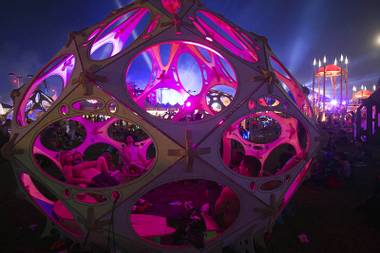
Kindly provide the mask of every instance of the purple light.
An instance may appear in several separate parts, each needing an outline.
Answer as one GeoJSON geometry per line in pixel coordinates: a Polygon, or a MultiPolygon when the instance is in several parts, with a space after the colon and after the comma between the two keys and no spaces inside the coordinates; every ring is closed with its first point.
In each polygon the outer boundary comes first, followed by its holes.
{"type": "Polygon", "coordinates": [[[185,104],[187,108],[189,108],[193,105],[192,104],[189,100],[188,102],[185,103],[187,104],[185,104]]]}
{"type": "Polygon", "coordinates": [[[334,99],[334,100],[331,101],[331,105],[333,106],[337,106],[338,105],[338,101],[334,99]]]}
{"type": "Polygon", "coordinates": [[[342,105],[346,105],[346,101],[344,101],[343,100],[342,105]]]}

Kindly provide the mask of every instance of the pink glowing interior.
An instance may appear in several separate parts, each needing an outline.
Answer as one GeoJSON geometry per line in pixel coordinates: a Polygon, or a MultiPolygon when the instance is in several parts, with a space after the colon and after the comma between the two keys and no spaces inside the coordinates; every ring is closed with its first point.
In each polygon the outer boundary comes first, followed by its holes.
{"type": "Polygon", "coordinates": [[[183,238],[178,234],[190,234],[193,232],[187,231],[182,231],[183,225],[190,230],[192,221],[195,228],[205,235],[205,241],[210,240],[222,235],[234,223],[240,212],[240,201],[238,197],[230,188],[211,181],[203,180],[185,180],[181,181],[177,181],[162,185],[152,190],[141,197],[134,205],[131,211],[130,220],[133,228],[137,235],[144,239],[153,241],[162,245],[181,246],[197,246],[189,235],[187,239],[183,238]]]}
{"type": "MultiPolygon", "coordinates": [[[[45,196],[37,186],[30,176],[23,172],[20,176],[20,180],[23,187],[29,196],[42,212],[49,217],[49,219],[61,227],[67,232],[74,236],[78,237],[82,235],[82,231],[80,227],[74,218],[72,214],[63,203],[63,202],[54,197],[49,197],[45,196]]],[[[49,192],[49,195],[53,195],[47,189],[43,188],[44,192],[49,192]]]]}
{"type": "MultiPolygon", "coordinates": [[[[80,152],[84,157],[84,161],[95,161],[101,156],[106,158],[109,171],[121,184],[129,182],[141,176],[152,167],[155,159],[155,148],[152,140],[138,125],[105,115],[100,115],[94,114],[78,116],[56,122],[50,125],[41,132],[34,141],[33,150],[36,165],[43,171],[54,178],[67,183],[67,179],[64,174],[62,160],[62,152],[80,152]],[[130,171],[126,171],[125,163],[118,161],[121,160],[125,145],[124,140],[129,135],[135,139],[134,145],[145,160],[143,161],[146,166],[144,171],[139,174],[134,174],[130,171]],[[105,156],[104,152],[111,153],[109,159],[105,156]]],[[[91,179],[101,173],[95,168],[89,168],[82,173],[80,177],[84,179],[91,179]]],[[[88,187],[96,187],[98,186],[82,185],[88,187]]]]}
{"type": "Polygon", "coordinates": [[[303,91],[299,85],[294,79],[287,69],[284,66],[278,59],[273,56],[270,56],[270,58],[271,64],[277,77],[282,84],[284,89],[288,92],[290,96],[294,101],[298,107],[298,108],[302,110],[304,114],[310,118],[311,118],[313,114],[312,111],[308,98],[303,91]]]}
{"type": "Polygon", "coordinates": [[[191,120],[196,120],[215,115],[230,105],[236,92],[238,85],[236,75],[232,67],[225,58],[213,49],[191,42],[178,41],[151,46],[142,52],[132,61],[127,70],[126,81],[127,88],[129,93],[137,104],[147,112],[157,117],[165,119],[170,119],[174,121],[191,120]]]}
{"type": "Polygon", "coordinates": [[[253,63],[257,62],[259,59],[256,51],[258,48],[243,32],[239,32],[233,27],[224,21],[220,18],[209,12],[202,10],[197,12],[196,22],[194,20],[194,24],[199,31],[204,35],[207,40],[211,41],[215,41],[228,50],[228,51],[245,60],[253,63]]]}
{"type": "Polygon", "coordinates": [[[23,99],[20,104],[17,114],[17,121],[20,126],[25,126],[41,117],[59,97],[61,93],[68,83],[75,67],[75,59],[74,55],[69,55],[65,56],[60,56],[47,65],[34,80],[25,94],[23,99]]]}
{"type": "Polygon", "coordinates": [[[242,152],[246,156],[253,157],[260,161],[259,167],[256,171],[244,176],[258,177],[262,177],[282,174],[292,168],[302,160],[309,147],[309,141],[308,136],[301,136],[306,134],[305,132],[300,135],[299,133],[301,126],[297,119],[283,115],[285,114],[272,111],[258,112],[243,118],[234,123],[225,133],[223,139],[223,160],[226,165],[232,169],[231,162],[232,157],[236,151],[242,152]],[[272,168],[266,163],[273,163],[273,159],[280,159],[281,154],[289,152],[289,156],[286,159],[286,163],[280,168],[272,168]],[[292,147],[292,152],[284,150],[279,153],[274,153],[276,149],[285,145],[292,147]],[[239,143],[244,150],[239,150],[232,141],[239,143]],[[303,142],[300,140],[300,138],[306,138],[303,142]]]}
{"type": "Polygon", "coordinates": [[[293,196],[296,191],[303,181],[307,173],[311,167],[312,161],[313,160],[311,160],[307,162],[301,171],[296,177],[295,179],[290,186],[284,196],[283,202],[282,203],[282,207],[285,207],[289,202],[293,196]]]}
{"type": "MultiPolygon", "coordinates": [[[[96,35],[95,40],[90,49],[90,57],[94,60],[103,60],[111,57],[116,55],[131,44],[144,32],[148,24],[150,17],[149,10],[145,8],[136,8],[125,13],[117,17],[112,21],[101,31],[96,35]]],[[[89,38],[89,39],[95,35],[91,34],[89,38]]]]}

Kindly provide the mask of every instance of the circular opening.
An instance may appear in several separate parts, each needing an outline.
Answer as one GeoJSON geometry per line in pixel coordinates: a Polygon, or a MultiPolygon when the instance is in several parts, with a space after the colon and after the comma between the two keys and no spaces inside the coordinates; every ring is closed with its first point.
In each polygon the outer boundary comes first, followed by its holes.
{"type": "Polygon", "coordinates": [[[280,186],[281,188],[282,182],[283,181],[277,180],[273,180],[266,182],[260,186],[260,190],[265,191],[272,191],[279,188],[280,186]]]}
{"type": "Polygon", "coordinates": [[[209,240],[217,237],[223,235],[224,231],[233,224],[240,212],[240,202],[238,197],[229,187],[223,186],[211,181],[201,180],[184,180],[170,183],[160,186],[149,192],[140,198],[132,208],[132,212],[130,217],[132,226],[136,233],[144,239],[149,240],[162,245],[189,246],[193,246],[197,248],[203,248],[205,243],[209,240]]]}
{"type": "Polygon", "coordinates": [[[84,99],[77,101],[72,104],[72,108],[75,110],[86,111],[96,111],[101,109],[104,107],[104,103],[101,101],[97,99],[92,98],[90,99],[84,99]]]}
{"type": "Polygon", "coordinates": [[[217,114],[230,105],[236,93],[237,85],[237,79],[234,71],[231,65],[216,51],[202,45],[191,42],[181,41],[177,41],[155,45],[145,50],[135,57],[129,65],[126,76],[126,84],[128,92],[137,104],[147,112],[154,116],[164,119],[176,121],[193,121],[203,119],[217,114]]]}
{"type": "Polygon", "coordinates": [[[108,135],[114,140],[119,142],[123,142],[126,140],[127,136],[132,136],[135,141],[138,142],[145,141],[149,139],[149,137],[140,126],[131,122],[128,122],[123,120],[119,120],[114,122],[113,122],[108,129],[108,135]]]}
{"type": "Polygon", "coordinates": [[[271,143],[279,138],[281,134],[281,125],[276,120],[269,116],[264,114],[255,114],[245,119],[240,123],[239,130],[240,135],[246,140],[253,143],[258,144],[266,144],[271,143]]]}
{"type": "Polygon", "coordinates": [[[79,122],[75,120],[68,120],[64,119],[56,122],[50,125],[43,130],[40,135],[40,141],[43,146],[48,149],[52,151],[72,150],[72,149],[76,148],[81,145],[84,141],[86,137],[86,133],[84,125],[79,122]]]}
{"type": "Polygon", "coordinates": [[[118,108],[117,104],[116,102],[112,102],[110,103],[109,103],[108,107],[108,111],[113,114],[117,112],[118,108]]]}
{"type": "Polygon", "coordinates": [[[63,115],[67,115],[69,111],[68,107],[66,105],[62,105],[60,108],[59,112],[63,115]]]}
{"type": "Polygon", "coordinates": [[[247,36],[241,36],[242,32],[237,32],[236,29],[221,19],[210,13],[202,10],[196,12],[196,21],[199,23],[196,26],[201,33],[205,36],[207,40],[212,41],[214,40],[227,49],[228,51],[245,60],[253,63],[258,61],[258,56],[255,48],[251,44],[247,42],[247,36]]]}
{"type": "Polygon", "coordinates": [[[72,54],[68,56],[61,56],[54,60],[44,68],[34,80],[24,95],[24,97],[18,109],[17,117],[17,121],[20,126],[25,126],[39,119],[44,113],[48,111],[51,106],[59,97],[69,81],[75,65],[75,58],[72,54]]]}
{"type": "MultiPolygon", "coordinates": [[[[145,174],[152,168],[156,158],[156,151],[154,143],[148,134],[139,126],[130,122],[121,120],[107,115],[108,119],[103,121],[85,119],[82,115],[57,121],[48,126],[37,135],[33,145],[33,153],[35,157],[34,161],[38,168],[55,179],[70,185],[79,186],[83,188],[91,187],[102,188],[110,187],[127,183],[145,174]],[[129,133],[126,129],[130,129],[129,133]]],[[[96,118],[101,117],[98,115],[92,115],[96,118]]]]}
{"type": "Polygon", "coordinates": [[[46,216],[55,223],[62,227],[65,231],[77,237],[78,237],[84,234],[80,226],[76,221],[74,217],[67,207],[65,206],[63,202],[58,199],[51,191],[46,188],[43,184],[39,183],[27,174],[23,172],[20,176],[20,180],[23,187],[33,201],[46,216]]]}
{"type": "Polygon", "coordinates": [[[281,174],[295,167],[299,162],[303,160],[304,155],[308,148],[307,144],[308,134],[298,120],[289,115],[279,112],[267,111],[265,112],[257,112],[242,118],[230,126],[223,134],[221,149],[221,156],[226,166],[235,172],[243,176],[252,177],[264,177],[281,174]],[[265,117],[263,121],[259,119],[265,117]],[[268,119],[273,122],[267,122],[268,119]]]}
{"type": "Polygon", "coordinates": [[[279,174],[279,172],[285,168],[285,165],[296,155],[296,151],[292,145],[287,144],[283,144],[278,146],[269,154],[269,155],[264,165],[264,170],[263,174],[267,176],[279,174]]]}
{"type": "Polygon", "coordinates": [[[265,96],[258,99],[258,101],[259,105],[265,107],[275,107],[280,105],[280,101],[276,98],[271,96],[265,96]]]}
{"type": "Polygon", "coordinates": [[[150,14],[148,9],[142,8],[137,8],[129,11],[117,17],[113,20],[97,35],[95,40],[90,50],[90,55],[91,59],[96,60],[104,60],[114,56],[121,52],[139,38],[146,28],[150,19],[150,14]]]}
{"type": "Polygon", "coordinates": [[[88,204],[98,204],[103,203],[107,201],[107,198],[101,194],[92,192],[87,192],[85,193],[80,193],[76,194],[75,199],[77,201],[81,203],[88,204]]]}

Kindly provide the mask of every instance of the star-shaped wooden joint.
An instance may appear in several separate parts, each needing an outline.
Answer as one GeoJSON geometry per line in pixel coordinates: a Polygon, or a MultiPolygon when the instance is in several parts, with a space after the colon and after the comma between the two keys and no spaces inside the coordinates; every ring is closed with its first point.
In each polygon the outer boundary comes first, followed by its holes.
{"type": "Polygon", "coordinates": [[[97,82],[106,82],[107,80],[105,77],[96,75],[93,73],[86,71],[82,71],[84,72],[81,72],[78,80],[75,80],[75,82],[79,82],[80,84],[84,86],[85,91],[84,94],[85,96],[89,96],[93,94],[93,86],[97,84],[97,82]]]}
{"type": "Polygon", "coordinates": [[[261,68],[260,69],[260,75],[254,77],[254,81],[261,81],[268,84],[268,92],[271,94],[273,91],[273,85],[277,78],[274,72],[267,69],[261,68]]]}
{"type": "Polygon", "coordinates": [[[162,23],[161,26],[162,27],[174,26],[177,35],[181,34],[182,25],[183,26],[190,28],[193,28],[193,25],[189,23],[185,22],[177,15],[173,15],[173,17],[171,21],[162,23]]]}
{"type": "Polygon", "coordinates": [[[168,150],[168,155],[171,156],[184,157],[187,165],[186,168],[186,172],[192,172],[194,162],[195,158],[200,156],[201,155],[209,154],[211,152],[211,148],[207,147],[208,148],[200,148],[195,145],[193,145],[192,140],[192,136],[191,132],[187,128],[185,135],[185,149],[168,150]]]}

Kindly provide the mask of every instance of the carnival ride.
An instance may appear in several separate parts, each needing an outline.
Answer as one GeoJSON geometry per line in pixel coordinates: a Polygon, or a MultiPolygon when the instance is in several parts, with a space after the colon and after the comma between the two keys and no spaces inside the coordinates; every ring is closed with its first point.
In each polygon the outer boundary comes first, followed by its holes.
{"type": "Polygon", "coordinates": [[[345,60],[342,54],[339,63],[336,58],[333,64],[326,64],[326,57],[324,57],[323,63],[319,60],[318,67],[316,59],[315,59],[313,64],[314,66],[312,87],[311,91],[312,95],[312,105],[313,109],[316,114],[323,113],[327,110],[330,110],[334,108],[345,108],[350,102],[348,87],[348,59],[346,56],[345,60]],[[327,97],[327,88],[331,94],[327,97]],[[326,82],[327,80],[331,80],[327,83],[326,82]]]}
{"type": "Polygon", "coordinates": [[[48,217],[49,224],[83,246],[110,247],[138,252],[193,252],[198,248],[217,252],[227,245],[232,245],[241,252],[253,252],[252,236],[269,230],[307,174],[318,144],[318,136],[310,104],[300,85],[272,52],[265,37],[246,31],[207,9],[198,1],[163,0],[159,1],[138,1],[115,11],[103,21],[79,32],[71,33],[67,44],[28,84],[12,92],[15,106],[11,140],[2,148],[2,153],[11,160],[20,188],[28,199],[48,217]],[[75,158],[74,154],[82,154],[84,161],[93,161],[106,156],[113,177],[118,183],[95,185],[93,179],[100,173],[93,168],[81,173],[81,183],[76,183],[68,176],[63,155],[69,153],[75,158]],[[173,220],[177,211],[190,206],[190,210],[197,210],[204,226],[200,233],[190,234],[173,220]],[[127,150],[124,142],[130,135],[135,142],[133,146],[142,156],[141,160],[145,167],[140,171],[126,170],[121,158],[127,150]],[[40,101],[42,88],[52,93],[40,101]],[[232,208],[225,210],[226,202],[232,203],[232,208]],[[237,161],[236,154],[243,155],[237,161]]]}

